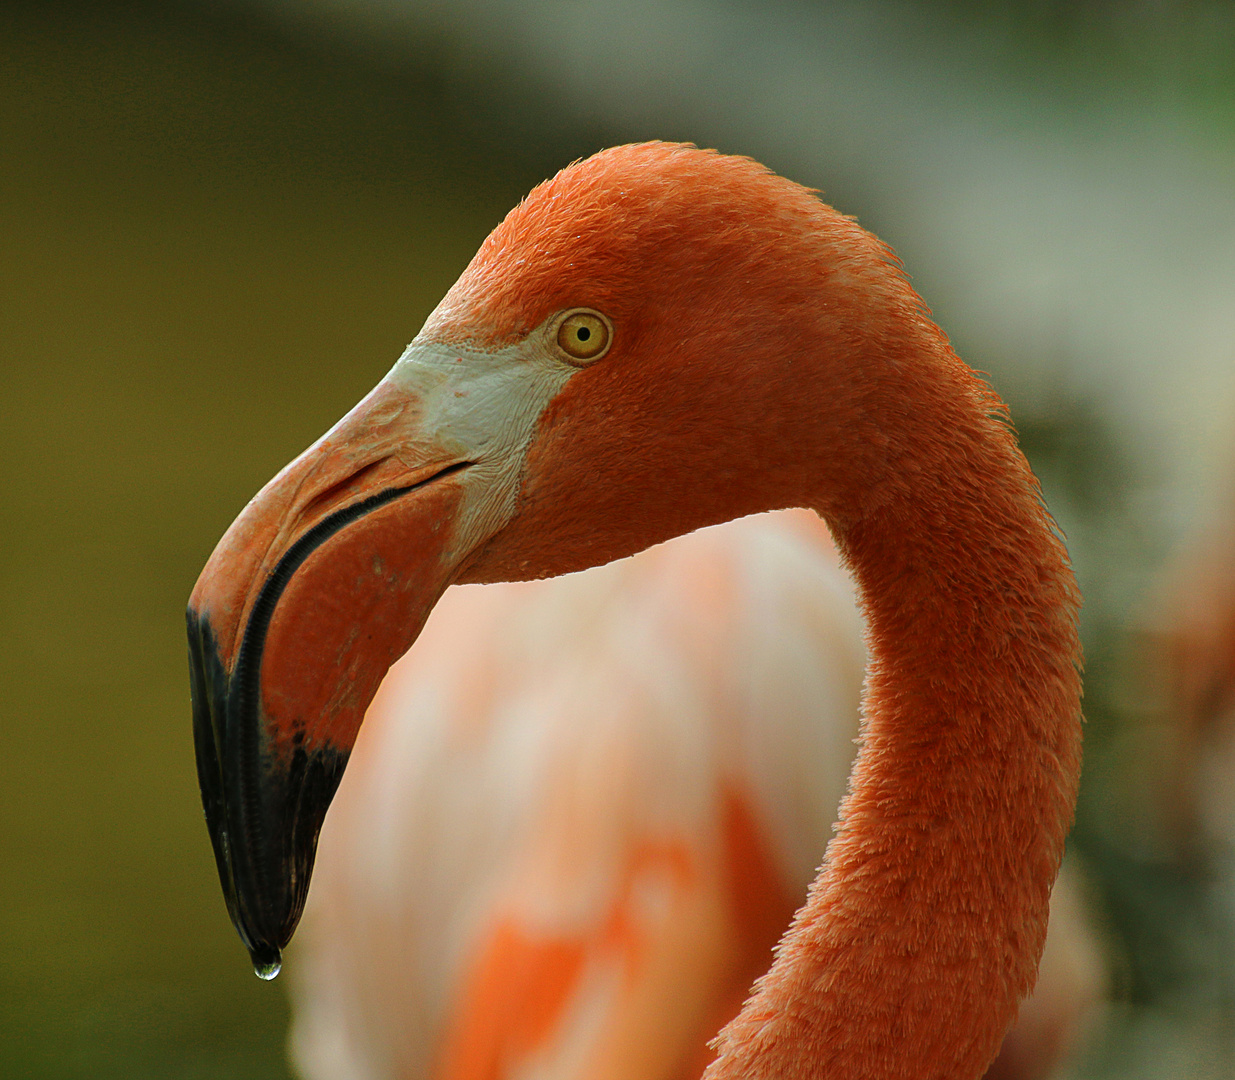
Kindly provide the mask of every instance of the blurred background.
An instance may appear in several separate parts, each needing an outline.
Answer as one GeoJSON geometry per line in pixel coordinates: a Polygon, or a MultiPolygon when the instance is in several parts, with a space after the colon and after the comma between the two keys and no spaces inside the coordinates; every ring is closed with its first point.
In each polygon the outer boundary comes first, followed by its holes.
{"type": "Polygon", "coordinates": [[[535,182],[602,146],[657,136],[747,154],[812,187],[893,245],[960,353],[1008,398],[1025,446],[1068,536],[1085,595],[1087,759],[1073,848],[1108,958],[1112,1001],[1068,1076],[1235,1078],[1235,755],[1222,759],[1235,722],[1235,224],[1235,4],[1184,0],[872,2],[696,0],[610,4],[589,0],[139,0],[118,4],[4,1],[0,18],[0,735],[0,1077],[286,1077],[284,990],[255,980],[224,910],[196,791],[187,692],[182,605],[213,544],[254,491],[379,380],[490,229],[535,182]]]}

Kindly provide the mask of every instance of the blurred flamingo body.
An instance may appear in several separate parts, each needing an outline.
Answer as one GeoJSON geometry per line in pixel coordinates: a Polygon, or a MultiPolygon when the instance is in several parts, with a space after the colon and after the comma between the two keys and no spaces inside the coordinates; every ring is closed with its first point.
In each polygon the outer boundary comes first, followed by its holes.
{"type": "Polygon", "coordinates": [[[297,946],[294,1057],[306,1077],[433,1076],[451,1080],[496,1080],[530,1073],[566,1077],[697,1077],[706,1061],[705,1044],[738,1009],[805,893],[831,829],[852,756],[865,655],[851,584],[834,557],[822,557],[827,534],[814,514],[798,513],[710,528],[601,569],[552,581],[458,589],[440,603],[417,648],[392,670],[374,703],[322,840],[313,894],[297,946]]]}
{"type": "Polygon", "coordinates": [[[1156,616],[1157,655],[1177,733],[1176,777],[1168,789],[1166,815],[1174,819],[1182,840],[1222,838],[1227,850],[1235,850],[1235,733],[1235,484],[1227,484],[1231,489],[1215,500],[1219,509],[1211,523],[1187,539],[1164,578],[1156,616]]]}
{"type": "MultiPolygon", "coordinates": [[[[293,966],[292,1060],[308,1080],[431,1078],[435,1080],[507,1080],[530,1075],[576,1080],[697,1080],[711,1056],[706,1044],[737,1012],[805,894],[836,815],[855,748],[865,651],[852,587],[816,514],[788,510],[699,531],[606,567],[550,581],[462,588],[443,597],[414,650],[393,667],[370,710],[321,839],[314,888],[300,930],[293,966]]],[[[1043,976],[991,1076],[1012,1080],[1043,1079],[1070,1054],[1101,993],[1100,963],[1084,913],[1063,877],[1056,883],[1043,976]]]]}
{"type": "MultiPolygon", "coordinates": [[[[885,246],[807,191],[748,160],[658,142],[603,151],[541,185],[495,229],[389,375],[362,403],[256,496],[220,541],[190,598],[189,633],[199,777],[225,899],[259,974],[273,975],[304,907],[320,824],[383,675],[412,643],[448,584],[544,578],[607,563],[681,534],[763,510],[808,506],[826,522],[859,590],[869,650],[860,745],[823,867],[754,991],[716,1040],[709,1080],[976,1080],[991,1063],[1036,975],[1080,770],[1078,596],[1066,552],[994,393],[958,359],[885,246]]],[[[541,1044],[576,974],[593,971],[589,951],[559,940],[547,956],[530,900],[463,967],[468,1000],[498,1000],[519,1019],[518,1053],[541,1044]],[[533,972],[520,994],[503,997],[496,977],[508,960],[533,972]]],[[[717,847],[754,850],[756,866],[775,865],[775,823],[760,842],[761,789],[738,785],[724,795],[717,847]]],[[[670,836],[652,836],[621,873],[687,883],[694,871],[690,851],[670,836]]],[[[448,1070],[483,1076],[498,1052],[472,1036],[466,1006],[442,1053],[448,1070]]],[[[634,888],[612,927],[616,944],[644,908],[634,888]]],[[[568,836],[539,855],[552,868],[573,845],[568,836]]],[[[707,936],[705,912],[683,923],[707,936]]]]}

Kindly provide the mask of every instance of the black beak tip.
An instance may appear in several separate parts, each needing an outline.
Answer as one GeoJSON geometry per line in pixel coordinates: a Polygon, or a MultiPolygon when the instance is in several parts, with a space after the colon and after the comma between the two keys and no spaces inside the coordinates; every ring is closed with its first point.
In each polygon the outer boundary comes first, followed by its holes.
{"type": "Polygon", "coordinates": [[[188,620],[191,687],[198,775],[204,810],[228,911],[261,979],[272,980],[281,969],[281,949],[291,937],[303,909],[322,821],[345,768],[347,753],[324,746],[310,752],[298,743],[290,753],[274,752],[268,747],[256,693],[246,687],[248,672],[225,670],[208,619],[190,609],[188,620]]]}

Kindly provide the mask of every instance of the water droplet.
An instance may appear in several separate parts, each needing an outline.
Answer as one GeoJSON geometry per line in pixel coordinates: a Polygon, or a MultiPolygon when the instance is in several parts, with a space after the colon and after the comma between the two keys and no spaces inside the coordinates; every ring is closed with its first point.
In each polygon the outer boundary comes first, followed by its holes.
{"type": "Polygon", "coordinates": [[[251,957],[255,974],[261,979],[268,981],[273,980],[279,973],[281,969],[281,954],[279,949],[272,946],[262,945],[251,949],[251,957]]]}

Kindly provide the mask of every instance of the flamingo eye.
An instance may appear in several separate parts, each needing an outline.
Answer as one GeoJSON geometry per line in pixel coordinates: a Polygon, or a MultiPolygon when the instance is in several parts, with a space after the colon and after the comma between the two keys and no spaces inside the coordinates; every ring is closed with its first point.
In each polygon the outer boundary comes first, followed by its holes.
{"type": "Polygon", "coordinates": [[[566,354],[568,361],[577,364],[594,362],[606,353],[612,341],[612,327],[608,319],[598,312],[588,309],[578,309],[565,314],[559,323],[556,335],[557,346],[566,354]]]}

